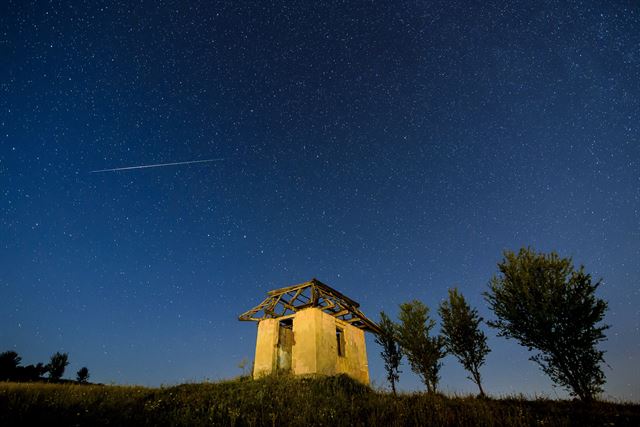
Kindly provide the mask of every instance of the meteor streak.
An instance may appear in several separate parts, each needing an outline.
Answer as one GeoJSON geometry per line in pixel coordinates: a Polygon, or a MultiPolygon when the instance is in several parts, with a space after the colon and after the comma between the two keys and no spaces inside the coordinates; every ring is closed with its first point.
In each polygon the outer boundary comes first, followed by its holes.
{"type": "Polygon", "coordinates": [[[166,163],[158,164],[142,165],[116,168],[97,170],[90,171],[90,173],[95,173],[108,172],[128,170],[140,169],[160,167],[168,166],[183,165],[190,164],[211,162],[224,160],[224,158],[213,158],[215,159],[198,160],[179,162],[166,163]]]}

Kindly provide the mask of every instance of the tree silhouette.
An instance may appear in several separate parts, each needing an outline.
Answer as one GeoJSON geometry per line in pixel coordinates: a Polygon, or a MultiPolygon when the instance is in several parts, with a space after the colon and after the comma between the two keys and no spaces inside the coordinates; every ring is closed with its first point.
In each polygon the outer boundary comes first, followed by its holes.
{"type": "Polygon", "coordinates": [[[42,364],[44,363],[39,363],[35,365],[31,364],[23,367],[18,367],[18,374],[17,381],[36,381],[41,380],[43,376],[47,371],[47,367],[42,364]]]}
{"type": "Polygon", "coordinates": [[[430,336],[431,331],[435,325],[435,321],[428,316],[429,308],[417,299],[410,302],[401,304],[399,316],[400,324],[396,325],[396,336],[410,364],[411,368],[421,379],[430,393],[436,392],[439,379],[439,371],[442,364],[440,360],[445,356],[444,341],[441,336],[430,336]]]}
{"type": "Polygon", "coordinates": [[[484,296],[498,319],[487,323],[499,330],[499,336],[515,339],[530,350],[538,350],[537,354],[531,357],[553,381],[567,388],[571,395],[580,397],[584,401],[591,401],[596,393],[601,392],[605,377],[600,365],[604,362],[604,352],[595,348],[598,343],[606,339],[604,332],[609,326],[597,324],[603,320],[607,305],[605,301],[596,297],[595,292],[601,282],[592,283],[591,276],[584,272],[584,268],[575,269],[570,258],[561,258],[554,252],[549,254],[537,253],[529,248],[523,248],[516,254],[508,250],[498,265],[500,274],[491,279],[489,291],[484,296]]]}
{"type": "Polygon", "coordinates": [[[69,364],[68,359],[68,353],[63,353],[57,352],[51,356],[50,362],[47,366],[49,374],[49,378],[54,381],[56,381],[60,379],[64,373],[66,367],[69,364]]]}
{"type": "Polygon", "coordinates": [[[87,383],[89,377],[90,377],[88,368],[87,367],[83,367],[77,371],[76,376],[76,381],[80,383],[87,383]]]}
{"type": "Polygon", "coordinates": [[[6,351],[0,354],[0,380],[15,380],[17,376],[17,369],[21,361],[21,358],[16,351],[6,351]]]}
{"type": "Polygon", "coordinates": [[[487,337],[480,329],[480,324],[483,320],[478,314],[477,310],[470,307],[457,289],[449,289],[449,299],[442,302],[439,308],[439,312],[442,320],[442,331],[447,351],[456,357],[463,366],[471,375],[470,379],[479,387],[480,396],[484,396],[479,369],[484,363],[486,356],[490,350],[486,343],[487,337]]]}
{"type": "Polygon", "coordinates": [[[396,329],[394,324],[383,310],[380,314],[380,321],[378,325],[380,329],[380,333],[376,335],[375,340],[382,348],[381,355],[383,359],[385,368],[387,375],[387,379],[390,384],[394,395],[396,395],[396,389],[395,384],[399,379],[399,367],[402,357],[402,353],[401,348],[396,337],[396,329]]]}

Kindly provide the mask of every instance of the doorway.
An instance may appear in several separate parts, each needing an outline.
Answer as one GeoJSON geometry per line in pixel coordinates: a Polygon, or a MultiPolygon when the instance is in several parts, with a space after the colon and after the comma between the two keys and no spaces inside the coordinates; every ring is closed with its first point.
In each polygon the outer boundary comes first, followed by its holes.
{"type": "Polygon", "coordinates": [[[293,318],[290,318],[279,321],[279,328],[277,350],[277,373],[290,373],[292,370],[292,357],[293,335],[293,318]]]}

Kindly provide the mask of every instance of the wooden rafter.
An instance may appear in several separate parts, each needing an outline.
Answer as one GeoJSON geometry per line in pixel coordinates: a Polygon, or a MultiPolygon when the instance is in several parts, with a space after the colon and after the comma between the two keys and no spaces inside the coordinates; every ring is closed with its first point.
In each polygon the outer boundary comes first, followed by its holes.
{"type": "Polygon", "coordinates": [[[269,318],[278,318],[288,315],[288,311],[294,313],[302,309],[310,307],[316,307],[333,316],[339,318],[359,328],[379,334],[379,328],[376,323],[367,318],[359,309],[359,304],[336,290],[314,278],[310,281],[296,285],[273,290],[268,292],[268,297],[257,306],[239,316],[240,321],[258,321],[269,318]],[[310,291],[306,296],[305,291],[310,291]]]}
{"type": "Polygon", "coordinates": [[[345,315],[349,313],[349,310],[347,309],[343,309],[334,313],[333,314],[334,316],[339,318],[340,317],[345,315]]]}

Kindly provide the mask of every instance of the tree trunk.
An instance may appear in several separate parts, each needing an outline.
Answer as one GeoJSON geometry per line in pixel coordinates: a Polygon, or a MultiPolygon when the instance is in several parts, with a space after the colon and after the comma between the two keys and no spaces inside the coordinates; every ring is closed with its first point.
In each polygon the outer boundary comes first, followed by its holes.
{"type": "Polygon", "coordinates": [[[485,393],[483,389],[480,381],[478,381],[477,384],[479,388],[480,396],[481,397],[485,397],[485,393]]]}
{"type": "Polygon", "coordinates": [[[477,385],[479,388],[479,392],[481,397],[485,397],[486,396],[481,384],[481,379],[480,374],[476,369],[473,373],[474,381],[477,385]]]}

